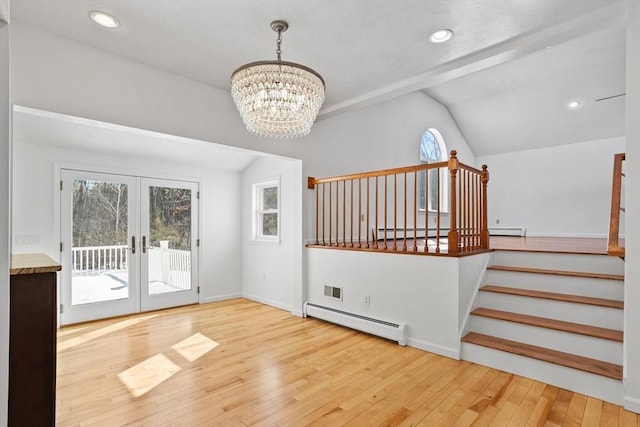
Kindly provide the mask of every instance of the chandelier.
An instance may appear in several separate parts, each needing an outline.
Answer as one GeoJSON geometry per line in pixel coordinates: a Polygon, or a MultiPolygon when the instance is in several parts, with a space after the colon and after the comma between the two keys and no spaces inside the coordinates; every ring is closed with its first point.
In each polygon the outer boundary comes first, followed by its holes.
{"type": "Polygon", "coordinates": [[[282,33],[288,29],[288,23],[279,19],[271,23],[271,29],[278,33],[276,47],[277,61],[259,61],[246,64],[234,71],[231,77],[231,94],[247,130],[255,135],[280,138],[293,138],[308,135],[323,102],[325,85],[320,74],[308,67],[295,63],[281,60],[282,33]]]}

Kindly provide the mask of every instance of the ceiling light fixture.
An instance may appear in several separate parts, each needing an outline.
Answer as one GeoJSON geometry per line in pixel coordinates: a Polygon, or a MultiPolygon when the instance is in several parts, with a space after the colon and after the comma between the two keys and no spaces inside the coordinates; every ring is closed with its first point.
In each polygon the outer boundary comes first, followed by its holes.
{"type": "Polygon", "coordinates": [[[271,23],[272,30],[277,32],[276,51],[277,61],[259,61],[246,64],[234,71],[231,77],[231,95],[248,131],[259,136],[286,138],[293,138],[308,135],[324,100],[325,83],[320,74],[308,67],[295,63],[281,60],[282,33],[288,29],[288,23],[279,19],[271,23]]]}
{"type": "Polygon", "coordinates": [[[576,109],[580,107],[581,106],[581,102],[577,100],[573,100],[568,103],[568,107],[571,109],[576,109]]]}
{"type": "Polygon", "coordinates": [[[92,20],[103,27],[112,29],[119,27],[120,23],[115,17],[107,13],[99,11],[92,11],[88,14],[92,20]]]}
{"type": "Polygon", "coordinates": [[[430,41],[433,43],[443,43],[449,41],[453,36],[453,31],[449,29],[442,29],[432,33],[430,36],[430,41]]]}

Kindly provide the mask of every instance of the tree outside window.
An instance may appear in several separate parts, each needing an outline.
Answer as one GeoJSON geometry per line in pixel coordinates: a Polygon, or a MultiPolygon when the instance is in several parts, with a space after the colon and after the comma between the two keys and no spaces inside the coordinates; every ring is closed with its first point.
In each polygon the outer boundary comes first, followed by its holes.
{"type": "Polygon", "coordinates": [[[254,185],[255,203],[255,230],[254,237],[259,240],[277,240],[279,237],[279,182],[275,181],[260,183],[254,185]]]}

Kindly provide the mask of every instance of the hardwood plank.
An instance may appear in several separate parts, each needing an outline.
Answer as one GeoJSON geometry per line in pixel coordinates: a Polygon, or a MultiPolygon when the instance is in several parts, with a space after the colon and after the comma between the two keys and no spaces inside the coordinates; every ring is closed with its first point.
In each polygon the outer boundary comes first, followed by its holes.
{"type": "Polygon", "coordinates": [[[477,308],[470,313],[473,315],[485,317],[519,323],[545,328],[578,334],[620,342],[623,342],[623,332],[615,330],[587,325],[528,315],[497,310],[485,308],[477,308]]]}
{"type": "Polygon", "coordinates": [[[624,309],[624,302],[615,300],[589,297],[585,296],[565,294],[524,289],[507,287],[494,285],[485,285],[479,289],[480,291],[507,294],[528,297],[545,299],[598,306],[620,309],[624,309]]]}
{"type": "Polygon", "coordinates": [[[528,273],[576,277],[602,279],[620,281],[624,281],[624,275],[610,274],[599,273],[562,270],[547,269],[528,267],[494,265],[486,268],[489,270],[504,271],[528,273]]]}
{"type": "MultiPolygon", "coordinates": [[[[561,425],[573,393],[560,389],[553,398],[554,387],[476,364],[443,357],[314,319],[297,318],[287,312],[242,299],[167,310],[61,328],[57,337],[60,343],[69,343],[58,353],[57,424],[61,426],[101,425],[202,426],[220,425],[295,426],[311,424],[321,426],[349,425],[446,425],[507,426],[512,419],[532,425],[536,422],[561,425]],[[160,354],[181,369],[138,397],[134,397],[119,377],[119,373],[160,354]],[[174,349],[175,344],[199,333],[218,345],[190,362],[174,349]],[[562,402],[567,395],[569,399],[563,413],[562,402]],[[547,416],[549,401],[553,402],[547,416]]],[[[637,425],[637,416],[614,405],[603,404],[600,425],[605,426],[614,417],[623,425],[637,425]]],[[[149,369],[150,378],[160,378],[163,374],[149,369]]]]}
{"type": "Polygon", "coordinates": [[[584,395],[578,393],[574,393],[569,404],[563,425],[569,427],[580,426],[583,420],[585,407],[587,402],[587,397],[584,395]]]}
{"type": "Polygon", "coordinates": [[[622,366],[558,351],[485,335],[471,332],[464,336],[462,341],[491,348],[564,366],[573,368],[619,380],[622,380],[622,366]]]}

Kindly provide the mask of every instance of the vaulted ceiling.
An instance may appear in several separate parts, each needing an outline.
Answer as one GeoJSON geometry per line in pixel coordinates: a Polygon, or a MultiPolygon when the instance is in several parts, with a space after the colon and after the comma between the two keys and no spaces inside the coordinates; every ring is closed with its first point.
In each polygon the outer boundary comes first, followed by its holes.
{"type": "Polygon", "coordinates": [[[319,120],[420,89],[448,106],[476,155],[518,150],[622,135],[624,131],[624,96],[600,102],[596,99],[624,93],[624,0],[313,0],[182,0],[178,1],[12,0],[12,18],[76,40],[228,91],[232,71],[246,62],[275,58],[275,36],[268,24],[275,19],[286,19],[291,27],[283,36],[283,59],[310,66],[322,74],[327,84],[326,99],[319,120]],[[116,16],[122,25],[113,31],[101,28],[87,18],[91,10],[103,10],[116,16]],[[429,34],[445,27],[456,33],[450,42],[436,45],[429,42],[429,34]],[[572,112],[565,107],[568,100],[579,99],[582,107],[572,112]]]}

